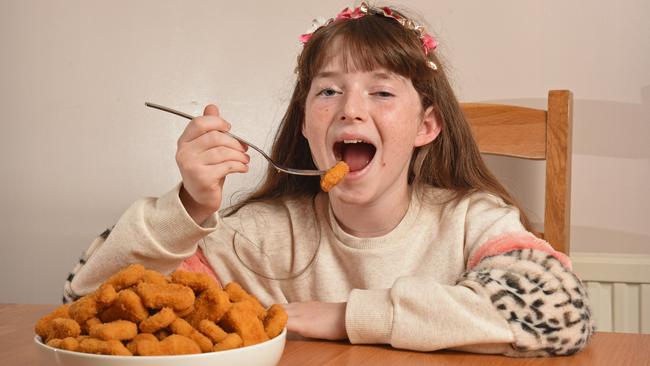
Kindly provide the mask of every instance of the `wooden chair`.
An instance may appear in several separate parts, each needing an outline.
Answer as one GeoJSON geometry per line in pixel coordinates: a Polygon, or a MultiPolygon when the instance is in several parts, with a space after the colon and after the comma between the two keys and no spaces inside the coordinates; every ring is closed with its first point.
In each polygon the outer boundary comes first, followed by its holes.
{"type": "Polygon", "coordinates": [[[571,172],[571,142],[573,97],[569,90],[550,90],[548,96],[548,110],[542,110],[518,106],[480,103],[461,103],[464,113],[470,124],[475,138],[482,153],[546,161],[544,232],[540,235],[557,250],[569,255],[571,172]]]}

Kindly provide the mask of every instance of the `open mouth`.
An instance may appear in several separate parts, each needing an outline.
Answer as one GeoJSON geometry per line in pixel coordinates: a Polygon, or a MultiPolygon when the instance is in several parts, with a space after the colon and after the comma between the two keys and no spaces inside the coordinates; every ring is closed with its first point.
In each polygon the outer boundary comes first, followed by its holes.
{"type": "Polygon", "coordinates": [[[366,167],[372,160],[376,152],[376,147],[371,143],[358,139],[352,140],[345,140],[334,143],[334,154],[337,160],[342,160],[346,162],[350,168],[350,172],[360,171],[366,167]]]}

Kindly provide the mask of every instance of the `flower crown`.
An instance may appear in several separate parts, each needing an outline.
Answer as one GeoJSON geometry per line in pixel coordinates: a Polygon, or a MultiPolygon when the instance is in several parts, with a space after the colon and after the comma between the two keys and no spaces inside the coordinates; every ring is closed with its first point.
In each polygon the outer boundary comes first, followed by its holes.
{"type": "MultiPolygon", "coordinates": [[[[358,19],[370,14],[377,14],[385,17],[394,19],[406,28],[417,32],[419,38],[422,43],[423,50],[426,56],[437,47],[437,42],[432,36],[428,34],[423,26],[405,17],[401,16],[388,7],[377,8],[368,6],[367,2],[362,2],[359,7],[352,9],[347,7],[337,14],[335,18],[330,18],[326,20],[319,18],[313,20],[311,29],[299,37],[300,42],[304,45],[309,41],[315,31],[336,21],[343,20],[349,20],[358,19]]],[[[428,60],[427,63],[430,68],[437,71],[437,65],[432,61],[428,60]]]]}

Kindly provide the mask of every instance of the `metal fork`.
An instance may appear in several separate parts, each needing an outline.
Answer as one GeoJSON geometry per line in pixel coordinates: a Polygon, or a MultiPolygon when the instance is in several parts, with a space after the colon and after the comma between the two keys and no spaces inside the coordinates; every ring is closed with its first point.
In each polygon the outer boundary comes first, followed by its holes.
{"type": "MultiPolygon", "coordinates": [[[[258,152],[277,170],[283,172],[290,174],[308,176],[313,176],[324,175],[327,171],[317,170],[310,170],[289,168],[278,164],[260,148],[244,139],[226,131],[222,131],[222,133],[229,135],[240,142],[249,146],[258,152]]],[[[195,117],[185,113],[155,103],[145,102],[146,106],[174,114],[191,120],[195,117]]]]}

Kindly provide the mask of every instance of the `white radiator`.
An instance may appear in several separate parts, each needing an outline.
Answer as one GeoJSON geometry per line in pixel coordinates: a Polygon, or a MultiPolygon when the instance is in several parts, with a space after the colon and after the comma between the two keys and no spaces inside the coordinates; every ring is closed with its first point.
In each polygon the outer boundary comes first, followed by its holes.
{"type": "Polygon", "coordinates": [[[596,325],[597,331],[637,333],[643,333],[650,334],[650,255],[623,254],[583,253],[571,253],[571,258],[575,272],[587,286],[592,310],[596,325]]]}

